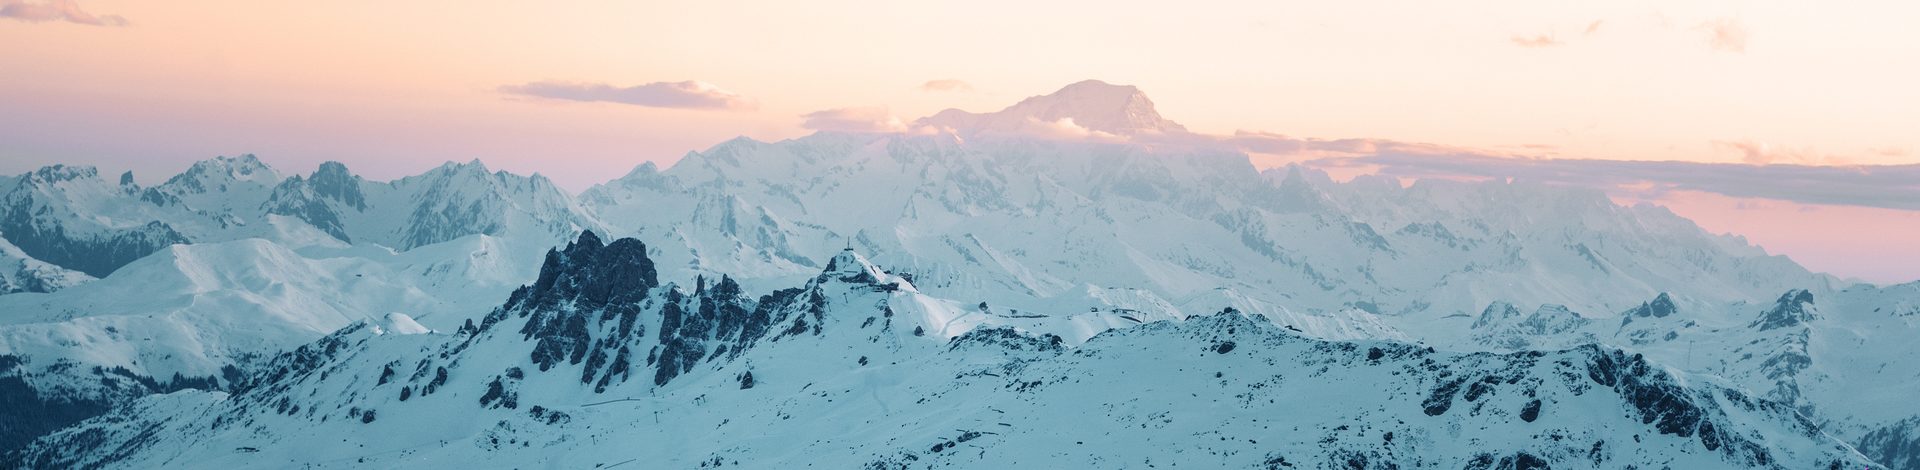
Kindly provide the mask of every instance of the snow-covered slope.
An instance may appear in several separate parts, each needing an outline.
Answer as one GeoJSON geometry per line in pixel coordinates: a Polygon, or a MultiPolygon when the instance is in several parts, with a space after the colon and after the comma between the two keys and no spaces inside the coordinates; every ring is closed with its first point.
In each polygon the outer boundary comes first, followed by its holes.
{"type": "Polygon", "coordinates": [[[451,330],[506,296],[511,287],[533,279],[539,265],[538,248],[518,247],[508,241],[479,234],[403,252],[364,250],[306,255],[261,239],[173,246],[123,267],[109,277],[49,294],[0,295],[0,360],[8,363],[0,378],[10,406],[0,408],[0,449],[12,448],[30,438],[147,394],[186,388],[221,389],[265,359],[352,323],[371,320],[391,331],[451,330]]]}
{"type": "Polygon", "coordinates": [[[1913,391],[1920,390],[1920,347],[1913,340],[1920,332],[1920,283],[1885,287],[1857,286],[1819,295],[1803,289],[1790,290],[1768,301],[1713,304],[1662,293],[1639,305],[1616,313],[1579,313],[1557,305],[1541,305],[1527,315],[1522,308],[1505,302],[1492,302],[1478,317],[1452,317],[1408,324],[1405,328],[1426,333],[1420,338],[1438,347],[1465,350],[1516,351],[1564,349],[1595,343],[1623,348],[1697,375],[1720,377],[1752,394],[1790,406],[1832,434],[1857,443],[1867,455],[1896,468],[1913,468],[1920,456],[1909,443],[1920,442],[1920,411],[1912,401],[1913,391]]]}
{"type": "Polygon", "coordinates": [[[0,294],[6,294],[22,292],[51,292],[94,280],[92,276],[60,267],[32,258],[3,238],[5,234],[0,234],[0,294]]]}
{"type": "Polygon", "coordinates": [[[1869,462],[1783,406],[1655,365],[1638,356],[1592,346],[1553,352],[1459,354],[1388,342],[1334,342],[1304,337],[1235,311],[1106,332],[1077,347],[1010,328],[983,327],[950,338],[927,331],[940,322],[909,283],[844,251],[804,286],[749,299],[728,279],[696,282],[692,291],[659,282],[645,246],[629,238],[605,244],[589,234],[549,256],[540,276],[480,322],[448,333],[394,335],[363,321],[276,358],[231,393],[190,391],[154,396],[42,439],[8,459],[23,467],[282,466],[290,467],[435,466],[689,467],[810,465],[833,468],[1145,467],[1159,464],[1267,468],[1860,468],[1869,462]]]}
{"type": "Polygon", "coordinates": [[[1376,315],[1473,314],[1495,299],[1530,305],[1553,303],[1578,311],[1619,311],[1666,290],[1716,303],[1760,298],[1798,287],[1829,293],[1840,283],[1732,239],[1710,234],[1659,207],[1620,207],[1600,193],[1521,183],[1418,183],[1409,187],[1366,181],[1336,184],[1309,170],[1294,167],[1278,178],[1257,172],[1243,154],[1229,151],[1019,138],[824,134],[775,143],[737,139],[689,156],[664,172],[649,165],[583,194],[581,200],[619,232],[658,239],[664,267],[679,274],[730,272],[747,281],[802,278],[822,261],[804,255],[852,243],[892,270],[912,273],[921,289],[949,298],[978,300],[1045,314],[1125,307],[1085,295],[1090,291],[1132,290],[1112,298],[1155,299],[1136,304],[1176,306],[1171,316],[1210,312],[1227,305],[1196,305],[1189,300],[1225,288],[1249,298],[1304,314],[1324,316],[1355,308],[1376,315]]]}

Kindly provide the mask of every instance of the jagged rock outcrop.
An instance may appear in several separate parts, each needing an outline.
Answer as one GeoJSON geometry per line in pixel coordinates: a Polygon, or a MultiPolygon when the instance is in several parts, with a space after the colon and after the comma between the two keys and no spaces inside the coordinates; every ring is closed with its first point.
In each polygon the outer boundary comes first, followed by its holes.
{"type": "Polygon", "coordinates": [[[1654,299],[1626,312],[1623,316],[1623,323],[1631,322],[1633,318],[1664,318],[1675,313],[1677,308],[1667,293],[1663,291],[1654,299]]]}
{"type": "MultiPolygon", "coordinates": [[[[630,344],[638,337],[644,337],[646,326],[638,322],[643,308],[641,304],[659,284],[653,263],[646,257],[646,246],[635,239],[621,239],[606,245],[593,232],[583,232],[579,239],[560,250],[549,251],[536,282],[516,290],[504,306],[487,316],[480,328],[484,331],[510,316],[528,318],[519,331],[524,340],[535,342],[530,358],[540,371],[545,371],[560,363],[579,364],[593,353],[583,375],[583,381],[591,381],[606,362],[609,348],[616,349],[616,363],[626,364],[631,354],[630,344]],[[596,336],[590,329],[602,333],[596,336]]],[[[668,305],[677,304],[669,290],[668,305]]],[[[611,379],[611,374],[601,376],[602,383],[611,379]]]]}
{"type": "Polygon", "coordinates": [[[1911,417],[1871,431],[1855,442],[1855,447],[1864,455],[1891,469],[1920,469],[1920,417],[1911,417]]]}
{"type": "Polygon", "coordinates": [[[1762,312],[1749,326],[1761,331],[1797,326],[1814,320],[1816,316],[1812,307],[1814,303],[1814,297],[1809,291],[1802,289],[1796,289],[1783,294],[1772,307],[1762,312]]]}
{"type": "Polygon", "coordinates": [[[351,243],[354,239],[348,232],[341,212],[348,210],[363,212],[367,210],[367,203],[361,187],[363,181],[359,176],[351,174],[343,164],[330,161],[322,164],[310,177],[292,176],[275,187],[265,205],[268,213],[295,217],[342,241],[351,243]]]}

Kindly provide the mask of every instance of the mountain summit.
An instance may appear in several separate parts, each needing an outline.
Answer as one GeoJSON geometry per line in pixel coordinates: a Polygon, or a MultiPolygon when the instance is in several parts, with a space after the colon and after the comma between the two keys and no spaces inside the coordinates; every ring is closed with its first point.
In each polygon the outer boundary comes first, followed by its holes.
{"type": "Polygon", "coordinates": [[[1186,133],[1184,126],[1164,118],[1156,111],[1153,102],[1135,86],[1111,84],[1097,80],[1087,80],[1071,84],[1051,94],[1031,97],[998,112],[974,113],[951,108],[915,122],[915,127],[928,126],[952,129],[963,134],[983,132],[1012,133],[1033,133],[1037,131],[1077,130],[1084,133],[1100,133],[1123,136],[1174,134],[1186,133]]]}

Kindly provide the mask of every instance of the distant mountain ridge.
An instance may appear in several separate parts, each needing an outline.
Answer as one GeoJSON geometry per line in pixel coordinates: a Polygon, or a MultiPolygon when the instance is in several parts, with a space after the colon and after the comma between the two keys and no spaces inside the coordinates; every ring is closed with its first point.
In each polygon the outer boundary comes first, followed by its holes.
{"type": "Polygon", "coordinates": [[[988,113],[972,113],[955,109],[948,109],[915,121],[913,127],[929,126],[969,135],[979,133],[1015,134],[1037,132],[1045,133],[1076,129],[1113,136],[1158,135],[1178,135],[1187,133],[1186,127],[1160,116],[1150,99],[1136,87],[1111,84],[1097,80],[1087,80],[1068,85],[1052,94],[1031,97],[1000,111],[988,113]]]}
{"type": "Polygon", "coordinates": [[[168,245],[263,238],[295,246],[336,245],[365,242],[406,250],[474,234],[562,240],[581,230],[604,227],[547,178],[488,171],[481,163],[447,164],[421,175],[384,183],[366,181],[335,161],[322,164],[312,175],[285,178],[252,155],[204,160],[161,184],[143,189],[125,174],[114,184],[102,179],[94,168],[55,165],[0,181],[0,233],[32,259],[100,277],[168,245]],[[301,222],[290,227],[282,218],[301,222]]]}

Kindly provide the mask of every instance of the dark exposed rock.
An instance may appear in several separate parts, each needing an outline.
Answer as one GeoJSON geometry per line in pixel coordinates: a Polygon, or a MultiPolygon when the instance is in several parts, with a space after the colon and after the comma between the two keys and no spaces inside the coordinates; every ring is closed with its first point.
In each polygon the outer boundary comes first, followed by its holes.
{"type": "Polygon", "coordinates": [[[480,328],[484,330],[508,316],[531,317],[519,332],[526,339],[537,342],[531,353],[532,361],[544,371],[561,362],[577,365],[585,358],[593,340],[588,333],[588,324],[595,318],[619,318],[629,329],[617,331],[611,340],[626,340],[636,333],[630,329],[641,308],[639,304],[658,283],[653,263],[646,255],[646,246],[634,239],[622,239],[605,246],[593,232],[583,232],[579,239],[561,250],[550,250],[534,284],[517,289],[503,306],[488,316],[480,328]]]}
{"type": "Polygon", "coordinates": [[[1525,452],[1518,452],[1511,455],[1501,456],[1497,458],[1493,455],[1484,453],[1477,455],[1464,466],[1463,470],[1550,470],[1551,466],[1546,459],[1525,452]]]}
{"type": "Polygon", "coordinates": [[[344,164],[334,161],[328,161],[320,164],[318,168],[307,181],[316,195],[340,202],[343,206],[364,211],[367,207],[365,197],[361,188],[362,178],[352,174],[344,164]]]}
{"type": "Polygon", "coordinates": [[[1627,315],[1634,317],[1639,317],[1643,318],[1650,317],[1660,318],[1669,316],[1678,310],[1667,293],[1661,292],[1656,298],[1649,302],[1644,303],[1628,312],[1627,315]]]}
{"type": "Polygon", "coordinates": [[[1890,468],[1897,469],[1911,469],[1920,468],[1920,417],[1911,417],[1868,432],[1858,440],[1855,446],[1861,453],[1890,468]]]}
{"type": "Polygon", "coordinates": [[[1432,416],[1439,416],[1445,414],[1451,407],[1454,396],[1465,383],[1465,379],[1455,379],[1443,383],[1434,389],[1422,403],[1425,414],[1432,416]]]}
{"type": "MultiPolygon", "coordinates": [[[[1698,435],[1704,447],[1719,451],[1730,461],[1753,466],[1763,466],[1772,461],[1774,457],[1761,445],[1741,436],[1720,431],[1727,414],[1713,398],[1692,394],[1663,369],[1651,365],[1639,354],[1628,355],[1620,350],[1604,350],[1596,346],[1582,346],[1583,350],[1589,351],[1594,355],[1586,366],[1589,379],[1618,393],[1642,423],[1652,425],[1659,433],[1687,437],[1698,435]]],[[[1734,390],[1723,390],[1729,401],[1741,406],[1767,408],[1782,415],[1798,416],[1783,404],[1754,400],[1734,390]]],[[[1813,435],[1819,433],[1814,424],[1802,417],[1794,423],[1802,434],[1813,435]]]]}
{"type": "Polygon", "coordinates": [[[1814,297],[1808,290],[1798,289],[1783,294],[1772,307],[1765,311],[1748,326],[1762,331],[1799,325],[1813,320],[1816,316],[1807,308],[1814,303],[1814,297]]]}
{"type": "Polygon", "coordinates": [[[32,212],[17,207],[0,220],[0,231],[24,253],[37,259],[96,277],[104,277],[126,264],[174,244],[188,243],[188,239],[163,222],[153,221],[135,228],[119,230],[110,230],[100,234],[88,235],[71,234],[62,225],[32,216],[32,212]]]}
{"type": "MultiPolygon", "coordinates": [[[[275,186],[265,204],[267,213],[297,218],[342,241],[353,242],[347,231],[340,212],[315,190],[311,181],[295,175],[275,186]]],[[[364,210],[364,201],[360,201],[360,208],[364,210]]],[[[357,186],[354,194],[358,195],[357,186]]]]}
{"type": "Polygon", "coordinates": [[[6,194],[0,194],[0,233],[27,255],[40,260],[97,277],[104,277],[124,265],[173,244],[188,242],[187,238],[174,230],[172,226],[158,220],[129,228],[104,228],[88,232],[65,226],[62,221],[83,219],[80,215],[67,212],[53,201],[42,200],[44,190],[53,191],[54,186],[71,181],[98,179],[97,169],[84,166],[51,165],[22,175],[18,185],[6,194]]]}

